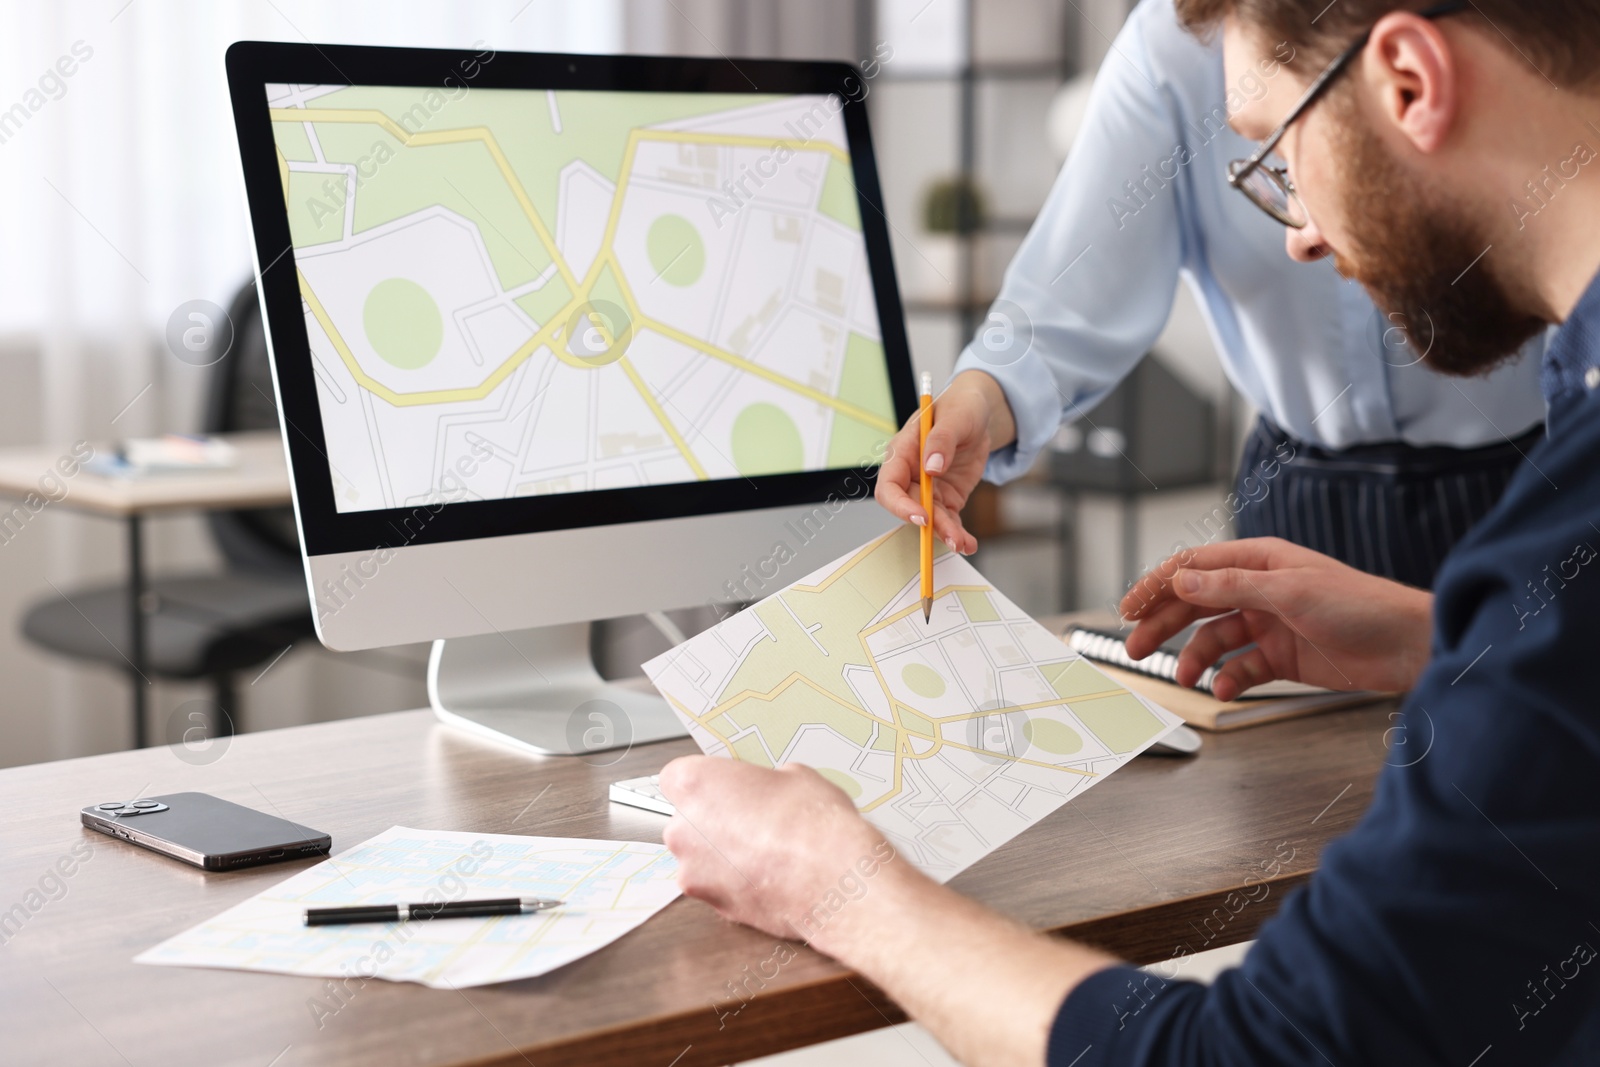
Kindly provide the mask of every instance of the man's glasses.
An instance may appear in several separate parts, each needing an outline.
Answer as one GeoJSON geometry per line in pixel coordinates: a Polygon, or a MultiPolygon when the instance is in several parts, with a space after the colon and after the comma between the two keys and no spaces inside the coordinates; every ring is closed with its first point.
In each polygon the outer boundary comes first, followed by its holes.
{"type": "MultiPolygon", "coordinates": [[[[1284,165],[1274,165],[1266,162],[1288,130],[1326,91],[1329,86],[1365,48],[1371,36],[1370,29],[1344,50],[1311,84],[1285,119],[1248,159],[1234,160],[1228,167],[1228,182],[1274,219],[1293,229],[1303,229],[1309,222],[1309,216],[1284,165]]],[[[1422,18],[1433,19],[1467,10],[1472,6],[1469,0],[1452,0],[1416,12],[1422,18]]]]}

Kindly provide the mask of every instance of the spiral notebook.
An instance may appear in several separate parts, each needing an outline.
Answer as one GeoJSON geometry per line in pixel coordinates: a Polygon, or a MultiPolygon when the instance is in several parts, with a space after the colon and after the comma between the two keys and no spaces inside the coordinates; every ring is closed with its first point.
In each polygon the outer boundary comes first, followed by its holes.
{"type": "Polygon", "coordinates": [[[1234,701],[1222,702],[1210,691],[1217,669],[1208,667],[1194,689],[1176,683],[1178,655],[1189,636],[1189,630],[1179,634],[1143,660],[1135,661],[1128,655],[1124,642],[1125,634],[1113,630],[1074,624],[1061,633],[1064,641],[1086,658],[1095,661],[1111,679],[1171,710],[1193,727],[1214,731],[1224,731],[1312,714],[1320,711],[1370,704],[1386,695],[1367,691],[1341,692],[1279,679],[1256,687],[1234,701]]]}

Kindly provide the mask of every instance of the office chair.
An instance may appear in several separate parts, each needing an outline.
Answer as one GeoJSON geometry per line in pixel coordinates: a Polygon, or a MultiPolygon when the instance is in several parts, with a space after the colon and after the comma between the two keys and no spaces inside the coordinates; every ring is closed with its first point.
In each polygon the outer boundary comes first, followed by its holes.
{"type": "MultiPolygon", "coordinates": [[[[266,664],[315,631],[291,507],[211,512],[207,517],[211,535],[225,561],[222,573],[192,574],[153,579],[143,600],[148,675],[177,680],[210,679],[219,715],[212,724],[213,735],[231,733],[238,715],[235,675],[266,664]]],[[[237,293],[228,312],[234,327],[234,347],[211,369],[204,428],[208,434],[279,428],[265,338],[254,282],[237,293]]],[[[36,604],[23,616],[23,636],[43,648],[74,659],[98,662],[127,674],[130,660],[124,653],[129,633],[128,587],[119,583],[80,589],[36,604]]]]}

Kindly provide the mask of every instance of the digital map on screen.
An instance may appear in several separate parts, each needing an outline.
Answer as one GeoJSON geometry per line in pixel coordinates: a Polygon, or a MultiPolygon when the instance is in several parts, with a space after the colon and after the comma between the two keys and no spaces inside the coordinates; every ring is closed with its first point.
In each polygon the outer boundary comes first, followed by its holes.
{"type": "Polygon", "coordinates": [[[857,466],[874,462],[896,422],[843,122],[836,97],[272,84],[267,92],[336,503],[345,512],[468,499],[498,499],[857,466]]]}

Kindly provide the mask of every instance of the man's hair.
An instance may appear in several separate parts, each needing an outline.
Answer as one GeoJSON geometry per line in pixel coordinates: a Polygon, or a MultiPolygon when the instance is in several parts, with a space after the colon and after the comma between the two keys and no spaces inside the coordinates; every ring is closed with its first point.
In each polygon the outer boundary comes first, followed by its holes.
{"type": "MultiPolygon", "coordinates": [[[[1192,32],[1201,33],[1214,29],[1226,16],[1235,15],[1245,25],[1273,41],[1285,41],[1295,49],[1297,67],[1313,70],[1331,59],[1385,15],[1398,10],[1422,11],[1435,0],[1338,0],[1330,6],[1326,0],[1174,0],[1180,21],[1192,32]]],[[[1508,43],[1544,76],[1563,88],[1583,88],[1600,81],[1600,5],[1593,0],[1474,0],[1470,8],[1448,17],[1476,20],[1497,39],[1508,43]]]]}

